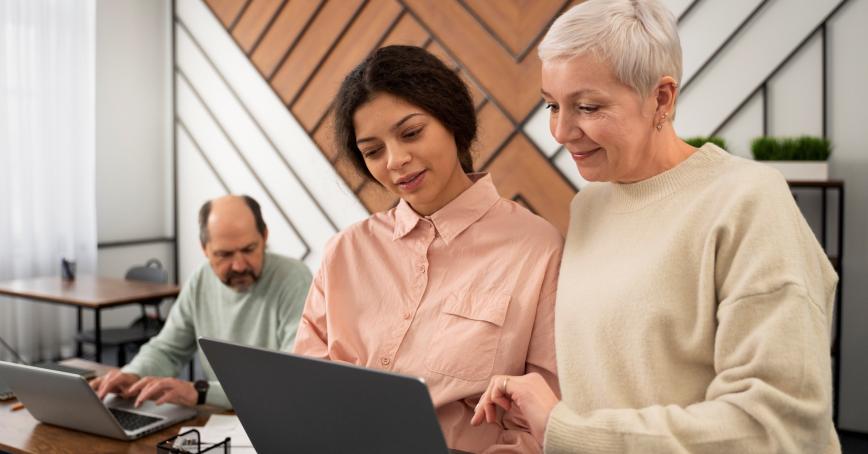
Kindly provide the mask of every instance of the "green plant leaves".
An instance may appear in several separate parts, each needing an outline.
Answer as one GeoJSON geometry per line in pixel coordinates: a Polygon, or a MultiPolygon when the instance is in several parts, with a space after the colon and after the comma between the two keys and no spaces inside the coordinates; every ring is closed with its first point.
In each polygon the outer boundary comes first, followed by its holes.
{"type": "Polygon", "coordinates": [[[804,136],[793,138],[780,138],[763,136],[753,140],[751,144],[751,150],[753,155],[756,160],[765,160],[820,161],[826,161],[831,153],[831,144],[829,140],[824,138],[809,136],[804,136]]]}

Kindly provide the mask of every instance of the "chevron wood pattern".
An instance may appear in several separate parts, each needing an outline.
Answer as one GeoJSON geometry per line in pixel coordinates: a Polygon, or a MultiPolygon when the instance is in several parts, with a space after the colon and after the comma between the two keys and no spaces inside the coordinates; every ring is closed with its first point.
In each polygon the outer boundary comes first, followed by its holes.
{"type": "Polygon", "coordinates": [[[425,47],[455,69],[470,87],[477,109],[480,127],[478,141],[474,147],[476,168],[493,173],[495,183],[503,196],[518,201],[547,219],[564,232],[567,226],[569,202],[576,190],[551,161],[522,131],[522,127],[539,106],[539,62],[535,50],[537,43],[552,20],[573,2],[563,0],[204,0],[208,6],[268,83],[369,211],[374,212],[392,207],[397,200],[373,182],[366,181],[338,156],[331,138],[332,120],[330,110],[334,96],[344,75],[375,48],[392,44],[407,44],[425,47]]]}

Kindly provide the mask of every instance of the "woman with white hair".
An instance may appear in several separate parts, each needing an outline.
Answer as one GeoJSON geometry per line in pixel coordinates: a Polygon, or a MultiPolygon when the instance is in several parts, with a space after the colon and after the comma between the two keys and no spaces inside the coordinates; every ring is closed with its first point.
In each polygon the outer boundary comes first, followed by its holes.
{"type": "Polygon", "coordinates": [[[556,351],[562,400],[535,374],[493,377],[474,414],[473,423],[497,422],[497,406],[526,422],[547,453],[829,453],[841,451],[831,420],[831,373],[829,349],[836,274],[800,212],[782,176],[771,168],[726,153],[710,143],[696,149],[679,139],[672,126],[682,68],[675,17],[657,0],[590,0],[574,7],[556,20],[538,48],[542,64],[542,95],[549,109],[551,134],[571,153],[581,175],[593,183],[577,194],[571,205],[571,221],[564,250],[555,313],[556,351]]]}

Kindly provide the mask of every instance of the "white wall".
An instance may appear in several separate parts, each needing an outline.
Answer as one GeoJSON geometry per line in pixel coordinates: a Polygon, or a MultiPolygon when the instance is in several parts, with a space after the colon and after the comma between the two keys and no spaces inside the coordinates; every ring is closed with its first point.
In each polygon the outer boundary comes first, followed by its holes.
{"type": "Polygon", "coordinates": [[[829,92],[831,97],[830,110],[830,137],[835,147],[830,164],[831,177],[843,179],[846,185],[845,212],[846,216],[845,229],[843,308],[842,383],[841,426],[868,433],[868,329],[868,262],[868,166],[868,135],[864,122],[866,107],[868,103],[868,27],[868,0],[851,0],[831,22],[829,30],[830,68],[829,92]]]}
{"type": "MultiPolygon", "coordinates": [[[[269,228],[269,250],[305,261],[311,269],[316,269],[327,240],[340,229],[367,216],[367,212],[302,128],[202,0],[176,0],[176,58],[179,213],[194,211],[206,200],[229,192],[249,194],[258,200],[269,228]]],[[[195,234],[198,228],[195,217],[179,215],[179,270],[182,281],[201,261],[201,252],[195,234]]]]}
{"type": "MultiPolygon", "coordinates": [[[[171,36],[171,2],[167,0],[98,0],[96,27],[96,175],[98,238],[100,244],[157,238],[172,238],[174,225],[172,154],[172,129],[173,113],[171,75],[172,59],[171,36]]],[[[150,258],[157,258],[174,274],[174,242],[155,242],[146,244],[115,247],[100,246],[98,256],[98,275],[122,277],[130,266],[143,263],[150,258]]],[[[103,326],[125,326],[140,313],[137,305],[104,311],[103,326]]],[[[88,325],[91,321],[90,311],[86,311],[85,320],[88,325]]]]}

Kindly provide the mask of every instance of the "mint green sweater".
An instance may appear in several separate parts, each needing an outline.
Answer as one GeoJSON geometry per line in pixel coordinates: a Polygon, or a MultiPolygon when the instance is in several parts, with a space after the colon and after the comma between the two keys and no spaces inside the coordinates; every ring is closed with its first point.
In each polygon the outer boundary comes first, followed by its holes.
{"type": "MultiPolygon", "coordinates": [[[[165,325],[158,335],[149,341],[122,371],[142,376],[177,376],[198,350],[197,337],[204,336],[270,349],[290,351],[293,345],[298,324],[312,277],[306,265],[299,261],[274,254],[266,253],[263,269],[259,279],[248,292],[238,293],[220,282],[207,262],[201,266],[186,283],[170,312],[165,325]]],[[[208,404],[229,408],[231,405],[204,355],[199,351],[201,363],[210,387],[206,400],[208,404]]]]}

